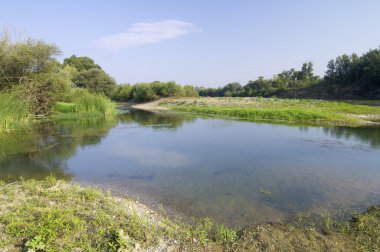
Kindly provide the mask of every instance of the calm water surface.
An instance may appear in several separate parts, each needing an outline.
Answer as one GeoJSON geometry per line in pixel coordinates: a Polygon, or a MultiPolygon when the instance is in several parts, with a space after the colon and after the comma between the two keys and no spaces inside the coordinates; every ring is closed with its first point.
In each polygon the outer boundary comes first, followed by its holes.
{"type": "Polygon", "coordinates": [[[52,173],[59,177],[85,184],[95,184],[109,188],[117,193],[151,200],[167,208],[197,216],[208,216],[230,225],[241,226],[279,220],[287,221],[297,211],[319,213],[326,209],[347,208],[353,209],[380,202],[380,128],[315,127],[278,125],[200,117],[187,114],[156,114],[140,111],[133,111],[116,119],[99,119],[46,123],[39,125],[35,132],[19,134],[1,138],[0,151],[0,178],[10,181],[21,176],[40,178],[52,173]]]}

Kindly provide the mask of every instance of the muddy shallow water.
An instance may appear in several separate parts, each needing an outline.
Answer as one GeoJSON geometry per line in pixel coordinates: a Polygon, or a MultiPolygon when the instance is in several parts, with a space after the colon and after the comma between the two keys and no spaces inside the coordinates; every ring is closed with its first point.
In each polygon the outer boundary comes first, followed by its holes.
{"type": "Polygon", "coordinates": [[[380,201],[380,128],[316,127],[278,125],[210,118],[186,114],[156,114],[137,110],[113,119],[98,119],[42,123],[31,133],[14,134],[0,138],[0,179],[13,180],[21,176],[40,178],[52,173],[56,176],[86,184],[98,184],[120,194],[126,194],[191,215],[212,217],[218,221],[237,226],[251,225],[267,221],[288,220],[298,212],[320,213],[326,209],[330,210],[339,208],[355,210],[380,201]]]}

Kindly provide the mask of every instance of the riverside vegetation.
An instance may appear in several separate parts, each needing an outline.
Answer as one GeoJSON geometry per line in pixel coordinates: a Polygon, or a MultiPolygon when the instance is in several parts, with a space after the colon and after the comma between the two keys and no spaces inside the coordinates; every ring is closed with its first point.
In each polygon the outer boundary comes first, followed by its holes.
{"type": "MultiPolygon", "coordinates": [[[[0,114],[4,119],[0,124],[0,131],[9,131],[15,128],[24,128],[33,124],[37,118],[46,117],[58,119],[69,119],[74,117],[105,116],[115,114],[115,105],[111,100],[119,102],[146,102],[171,97],[224,96],[276,96],[291,97],[295,96],[308,97],[318,94],[323,98],[356,98],[360,97],[377,98],[379,93],[380,50],[374,49],[359,57],[355,54],[350,56],[344,55],[330,61],[324,78],[314,75],[312,62],[304,63],[300,72],[293,69],[280,73],[269,81],[261,77],[255,81],[251,81],[243,87],[238,83],[231,83],[221,88],[195,88],[191,85],[181,86],[173,81],[130,84],[118,84],[101,67],[88,57],[78,57],[74,55],[60,63],[54,58],[61,54],[57,46],[38,40],[28,39],[15,42],[14,43],[5,31],[0,39],[0,67],[1,71],[0,82],[0,114]]],[[[243,103],[235,103],[232,99],[232,104],[223,103],[223,107],[197,105],[171,106],[176,110],[255,120],[270,120],[296,122],[306,122],[338,125],[343,124],[360,125],[365,121],[379,121],[379,109],[362,106],[355,106],[343,103],[300,100],[254,99],[250,107],[243,103]]]]}
{"type": "MultiPolygon", "coordinates": [[[[49,177],[43,181],[25,180],[10,183],[0,182],[0,248],[5,251],[40,250],[50,251],[63,250],[141,250],[150,249],[187,250],[297,250],[302,251],[306,248],[317,250],[329,249],[374,251],[379,250],[379,207],[374,207],[362,214],[355,215],[350,221],[334,224],[330,218],[325,218],[324,232],[312,226],[305,227],[298,223],[293,225],[273,224],[262,225],[237,231],[214,223],[208,219],[199,220],[189,224],[174,220],[170,220],[140,204],[127,199],[115,197],[98,189],[82,187],[49,177]]],[[[305,100],[288,100],[255,98],[251,99],[231,98],[168,99],[168,97],[196,97],[210,94],[202,88],[195,88],[190,85],[182,87],[174,82],[159,82],[117,85],[114,79],[90,58],[73,56],[64,60],[63,65],[55,58],[61,53],[56,46],[39,40],[28,39],[13,42],[5,32],[0,39],[0,134],[6,135],[15,130],[30,130],[41,120],[61,120],[88,117],[104,117],[116,114],[114,101],[123,101],[143,102],[166,98],[156,104],[175,110],[253,120],[267,120],[317,124],[350,125],[360,125],[379,121],[379,108],[332,102],[305,100]]],[[[346,92],[345,98],[356,98],[351,91],[359,88],[361,97],[371,98],[378,97],[378,82],[379,50],[373,50],[361,57],[354,56],[338,58],[329,65],[328,78],[323,78],[323,85],[334,82],[332,96],[339,97],[339,92],[346,92]],[[351,78],[344,81],[345,76],[354,76],[356,81],[351,78]],[[345,62],[349,63],[347,68],[341,69],[345,62]]],[[[265,96],[278,95],[290,89],[292,93],[288,96],[316,89],[322,85],[319,78],[312,74],[312,64],[305,64],[300,71],[292,70],[281,75],[285,82],[284,87],[268,92],[263,77],[251,85],[255,91],[243,96],[265,96]]],[[[235,83],[228,86],[221,96],[242,96],[242,89],[235,83]]]]}
{"type": "Polygon", "coordinates": [[[165,218],[162,213],[155,212],[144,206],[129,199],[111,196],[109,192],[105,192],[94,188],[86,188],[59,180],[51,176],[41,181],[31,180],[22,180],[10,183],[0,182],[0,247],[2,251],[36,250],[41,251],[70,251],[74,250],[85,251],[165,250],[172,251],[264,251],[302,251],[306,250],[377,251],[380,247],[380,206],[375,206],[360,214],[356,214],[348,220],[338,222],[334,222],[328,214],[323,215],[321,228],[302,220],[307,216],[298,215],[297,221],[291,224],[265,224],[254,227],[247,227],[237,232],[222,225],[217,225],[207,218],[189,224],[165,218]]]}
{"type": "Polygon", "coordinates": [[[369,125],[378,125],[380,118],[380,108],[373,106],[356,105],[343,102],[324,101],[320,100],[294,99],[258,98],[204,98],[170,98],[136,106],[137,108],[159,110],[165,109],[209,115],[259,121],[264,120],[275,122],[295,123],[321,125],[348,125],[352,126],[369,125]]]}
{"type": "MultiPolygon", "coordinates": [[[[90,85],[86,86],[82,82],[74,83],[84,72],[92,70],[91,65],[89,70],[84,70],[80,71],[68,64],[61,64],[54,58],[60,54],[59,50],[55,45],[47,44],[42,41],[30,39],[13,42],[5,31],[0,39],[0,67],[1,71],[0,80],[0,114],[1,118],[0,127],[0,132],[8,132],[18,128],[30,128],[38,119],[47,117],[64,118],[63,114],[70,113],[72,118],[75,114],[77,117],[90,116],[106,116],[115,113],[115,105],[110,99],[106,97],[110,84],[116,86],[115,81],[103,71],[98,69],[101,73],[96,74],[86,80],[92,84],[98,84],[96,90],[91,89],[90,85]]],[[[90,60],[92,65],[96,65],[90,60]]]]}

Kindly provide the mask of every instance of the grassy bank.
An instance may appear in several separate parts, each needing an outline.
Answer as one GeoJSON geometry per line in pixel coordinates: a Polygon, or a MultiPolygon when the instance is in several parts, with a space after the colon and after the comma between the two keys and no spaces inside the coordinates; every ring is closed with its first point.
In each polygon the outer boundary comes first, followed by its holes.
{"type": "Polygon", "coordinates": [[[89,92],[85,90],[78,90],[74,92],[73,96],[70,100],[70,102],[57,102],[53,108],[52,113],[50,117],[54,119],[73,119],[87,117],[98,117],[107,116],[115,114],[115,104],[109,99],[103,95],[99,94],[94,94],[89,92]]]}
{"type": "MultiPolygon", "coordinates": [[[[56,120],[67,119],[78,119],[96,117],[103,117],[116,114],[116,104],[106,97],[104,95],[91,93],[86,90],[80,89],[74,89],[69,95],[63,96],[67,102],[56,102],[53,107],[52,111],[48,114],[43,116],[43,118],[48,118],[56,120]]],[[[0,134],[13,131],[19,129],[31,129],[34,123],[39,116],[32,113],[28,102],[24,101],[18,96],[16,92],[4,92],[0,94],[0,134]]]]}
{"type": "Polygon", "coordinates": [[[317,100],[281,99],[268,98],[179,98],[175,99],[164,99],[151,104],[140,106],[140,108],[164,108],[172,110],[224,117],[235,118],[249,120],[263,120],[294,123],[300,123],[320,125],[349,125],[353,126],[368,125],[376,125],[380,120],[380,108],[376,107],[357,105],[341,102],[317,100]]]}
{"type": "Polygon", "coordinates": [[[96,189],[90,188],[85,188],[49,177],[42,181],[31,180],[15,182],[8,184],[0,182],[0,251],[20,251],[30,249],[50,251],[62,250],[67,251],[115,251],[120,249],[184,251],[223,251],[303,251],[308,250],[375,251],[379,249],[380,225],[380,207],[374,207],[365,213],[355,216],[348,222],[338,225],[326,222],[326,227],[323,233],[312,227],[299,227],[295,225],[270,224],[244,229],[236,232],[221,225],[216,225],[208,219],[199,220],[190,225],[167,219],[137,202],[127,199],[115,197],[96,189]]]}
{"type": "Polygon", "coordinates": [[[10,93],[0,93],[0,133],[10,131],[16,128],[29,128],[33,121],[33,117],[29,110],[28,104],[24,102],[17,98],[14,94],[10,93]]]}

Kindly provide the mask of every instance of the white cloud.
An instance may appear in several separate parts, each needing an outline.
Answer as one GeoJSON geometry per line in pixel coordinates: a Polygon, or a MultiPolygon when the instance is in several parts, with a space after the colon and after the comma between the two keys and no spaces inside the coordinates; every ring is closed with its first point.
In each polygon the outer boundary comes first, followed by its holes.
{"type": "Polygon", "coordinates": [[[119,33],[106,36],[101,38],[96,41],[96,45],[101,48],[112,49],[116,50],[145,44],[158,43],[165,40],[173,39],[178,37],[189,33],[194,32],[201,31],[193,24],[188,22],[184,22],[179,20],[162,20],[164,21],[152,22],[147,22],[135,23],[129,28],[127,32],[123,33],[119,33]]]}

